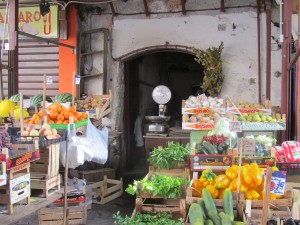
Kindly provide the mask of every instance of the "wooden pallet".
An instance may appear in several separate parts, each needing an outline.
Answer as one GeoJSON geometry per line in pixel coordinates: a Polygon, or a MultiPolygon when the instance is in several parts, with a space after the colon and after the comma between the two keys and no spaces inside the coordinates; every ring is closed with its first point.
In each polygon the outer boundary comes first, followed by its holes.
{"type": "Polygon", "coordinates": [[[60,190],[60,175],[57,175],[51,178],[46,178],[46,176],[45,174],[33,173],[32,172],[30,181],[31,183],[31,189],[35,189],[42,190],[42,197],[46,198],[52,194],[60,190]]]}
{"type": "Polygon", "coordinates": [[[107,175],[106,177],[105,175],[103,181],[101,181],[94,183],[88,185],[92,188],[93,196],[93,203],[100,204],[102,205],[107,203],[123,195],[123,185],[122,178],[119,180],[107,179],[107,175]]]}
{"type": "Polygon", "coordinates": [[[104,176],[108,176],[106,177],[110,179],[115,179],[115,169],[107,168],[103,168],[101,169],[92,170],[82,171],[78,171],[79,177],[81,179],[85,179],[88,183],[91,182],[91,183],[101,181],[104,179],[104,176]]]}
{"type": "Polygon", "coordinates": [[[41,147],[39,148],[40,152],[40,160],[31,163],[31,172],[34,172],[43,173],[46,175],[46,179],[54,177],[58,175],[59,173],[59,161],[60,147],[60,143],[55,143],[45,147],[41,147]]]}
{"type": "MultiPolygon", "coordinates": [[[[43,208],[38,211],[38,213],[39,225],[64,225],[64,220],[63,222],[64,215],[64,211],[63,207],[54,207],[52,208],[43,208]]],[[[68,221],[67,219],[67,224],[86,224],[87,211],[87,207],[85,205],[83,206],[69,206],[67,210],[67,215],[68,221]]]]}

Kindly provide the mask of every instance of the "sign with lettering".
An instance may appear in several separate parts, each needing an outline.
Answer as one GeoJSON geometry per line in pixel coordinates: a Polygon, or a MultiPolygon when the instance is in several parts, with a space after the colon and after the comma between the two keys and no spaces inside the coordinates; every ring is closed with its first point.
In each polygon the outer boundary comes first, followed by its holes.
{"type": "Polygon", "coordinates": [[[232,132],[242,132],[243,130],[242,123],[239,121],[230,121],[229,126],[229,131],[232,132]]]}
{"type": "Polygon", "coordinates": [[[282,122],[248,122],[244,122],[242,123],[243,127],[243,131],[252,131],[275,130],[286,130],[286,124],[282,122]]]}
{"type": "Polygon", "coordinates": [[[241,150],[241,148],[243,152],[242,154],[246,156],[254,156],[256,152],[256,144],[254,139],[240,138],[242,139],[238,139],[238,149],[241,150]]]}
{"type": "Polygon", "coordinates": [[[0,176],[0,186],[3,186],[7,184],[7,175],[5,174],[1,175],[0,176]]]}
{"type": "Polygon", "coordinates": [[[46,79],[46,84],[53,84],[53,77],[51,76],[47,76],[46,79]]]}
{"type": "MultiPolygon", "coordinates": [[[[260,168],[265,168],[270,166],[271,167],[276,165],[276,161],[275,157],[267,157],[249,156],[244,156],[246,157],[242,157],[242,165],[246,164],[257,163],[260,168]]],[[[239,156],[235,156],[237,157],[234,157],[234,163],[235,165],[239,165],[239,156]]]]}
{"type": "Polygon", "coordinates": [[[193,130],[212,130],[214,128],[214,124],[208,123],[182,123],[182,129],[193,130]]]}
{"type": "Polygon", "coordinates": [[[275,171],[271,173],[273,174],[272,175],[271,182],[270,192],[274,194],[284,195],[287,171],[275,171]]]}
{"type": "Polygon", "coordinates": [[[251,114],[260,112],[267,115],[271,115],[272,113],[272,109],[265,109],[249,108],[227,108],[227,112],[235,114],[244,114],[242,113],[251,114]]]}
{"type": "MultiPolygon", "coordinates": [[[[40,13],[40,9],[39,6],[31,7],[19,7],[18,26],[20,31],[33,35],[40,37],[49,38],[58,38],[58,5],[50,5],[50,12],[43,17],[40,13]]],[[[7,27],[4,22],[8,22],[8,18],[6,14],[6,9],[0,9],[0,37],[6,39],[8,38],[8,31],[4,32],[7,27]],[[5,37],[4,35],[5,32],[5,37]]]]}
{"type": "Polygon", "coordinates": [[[80,84],[80,75],[75,75],[75,84],[78,85],[80,84]]]}
{"type": "Polygon", "coordinates": [[[22,164],[27,163],[40,159],[40,154],[39,150],[34,150],[36,151],[31,151],[24,154],[17,155],[6,160],[7,166],[7,170],[9,170],[13,168],[22,164]]]}
{"type": "Polygon", "coordinates": [[[23,108],[25,109],[30,107],[31,106],[30,103],[30,99],[23,99],[23,108]]]}
{"type": "Polygon", "coordinates": [[[191,171],[201,171],[209,167],[213,169],[214,170],[225,170],[232,165],[233,161],[232,155],[207,155],[198,154],[194,155],[191,155],[190,162],[190,167],[191,171]]]}

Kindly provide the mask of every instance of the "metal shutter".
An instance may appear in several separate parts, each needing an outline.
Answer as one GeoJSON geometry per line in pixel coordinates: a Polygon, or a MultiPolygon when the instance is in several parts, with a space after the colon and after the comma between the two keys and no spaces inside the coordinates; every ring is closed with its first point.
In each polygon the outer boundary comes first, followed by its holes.
{"type": "MultiPolygon", "coordinates": [[[[31,96],[42,93],[43,89],[43,75],[52,76],[53,80],[53,84],[46,85],[46,94],[51,97],[55,96],[58,92],[59,86],[59,80],[58,76],[59,72],[59,50],[58,45],[50,44],[52,43],[42,42],[38,40],[28,39],[24,40],[22,38],[19,42],[19,93],[23,93],[25,95],[31,96]]],[[[3,84],[4,94],[6,98],[8,95],[8,82],[7,84],[8,76],[7,77],[8,72],[7,69],[2,69],[3,77],[3,84]]],[[[8,52],[4,51],[3,57],[2,64],[8,65],[8,52]]]]}

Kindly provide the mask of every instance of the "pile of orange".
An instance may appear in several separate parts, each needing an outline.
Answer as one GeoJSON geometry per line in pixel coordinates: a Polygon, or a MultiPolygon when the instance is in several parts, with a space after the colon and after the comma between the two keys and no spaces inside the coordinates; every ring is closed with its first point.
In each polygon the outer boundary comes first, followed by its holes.
{"type": "Polygon", "coordinates": [[[57,104],[52,104],[50,108],[49,106],[47,109],[50,113],[51,114],[47,114],[47,112],[42,109],[39,112],[34,114],[31,119],[28,119],[24,120],[24,123],[29,124],[39,124],[43,119],[46,114],[47,117],[47,122],[50,124],[69,124],[69,119],[73,117],[73,122],[75,123],[85,119],[89,116],[85,113],[80,113],[76,111],[75,107],[71,107],[67,109],[60,104],[59,103],[57,104]]]}

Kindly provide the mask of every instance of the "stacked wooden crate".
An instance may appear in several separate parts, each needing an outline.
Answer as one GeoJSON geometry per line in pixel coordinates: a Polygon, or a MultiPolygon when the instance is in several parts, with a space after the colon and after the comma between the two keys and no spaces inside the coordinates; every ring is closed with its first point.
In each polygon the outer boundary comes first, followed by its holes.
{"type": "Polygon", "coordinates": [[[43,191],[42,196],[46,198],[53,193],[60,190],[60,183],[59,166],[60,142],[56,143],[53,143],[46,146],[40,146],[40,160],[32,163],[31,168],[31,189],[37,189],[43,191]]]}
{"type": "MultiPolygon", "coordinates": [[[[158,195],[154,195],[149,192],[142,189],[142,185],[140,180],[137,185],[138,191],[136,198],[134,214],[137,213],[143,213],[158,212],[156,213],[166,212],[170,213],[174,219],[182,218],[186,218],[186,200],[185,202],[186,188],[184,184],[181,187],[182,196],[178,198],[172,199],[166,199],[158,195]]],[[[150,165],[149,172],[144,179],[150,180],[154,174],[159,174],[169,176],[176,178],[182,177],[183,178],[189,179],[189,174],[190,172],[188,167],[183,166],[183,168],[171,169],[170,170],[164,169],[158,169],[150,165]]]]}

